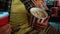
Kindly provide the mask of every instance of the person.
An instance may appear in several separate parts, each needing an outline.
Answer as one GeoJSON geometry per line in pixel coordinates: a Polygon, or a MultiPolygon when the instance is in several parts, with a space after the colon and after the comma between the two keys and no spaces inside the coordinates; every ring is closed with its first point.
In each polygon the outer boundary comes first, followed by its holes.
{"type": "Polygon", "coordinates": [[[0,34],[11,34],[11,25],[9,24],[7,24],[1,27],[0,28],[0,34]]]}
{"type": "Polygon", "coordinates": [[[45,8],[45,10],[49,10],[49,8],[47,6],[45,1],[43,0],[31,0],[32,2],[35,6],[36,7],[40,8],[44,10],[45,8]]]}
{"type": "MultiPolygon", "coordinates": [[[[44,0],[31,0],[35,7],[41,8],[43,10],[49,10],[49,9],[46,4],[44,0]]],[[[39,28],[43,29],[45,25],[46,26],[48,26],[48,21],[50,17],[50,16],[46,19],[46,23],[42,22],[44,23],[39,22],[41,23],[39,23],[40,25],[41,27],[39,28]],[[42,27],[41,25],[42,25],[43,25],[42,27]]]]}
{"type": "MultiPolygon", "coordinates": [[[[29,22],[28,22],[28,17],[27,17],[27,14],[28,14],[30,8],[34,7],[30,5],[31,2],[28,2],[29,0],[23,0],[23,2],[22,2],[22,0],[12,0],[12,6],[11,6],[10,23],[12,25],[12,32],[13,34],[57,34],[58,32],[56,29],[49,25],[49,26],[48,26],[45,28],[45,25],[48,25],[48,21],[50,17],[48,17],[48,19],[43,23],[42,24],[44,27],[43,26],[44,30],[41,31],[39,31],[31,27],[30,25],[28,24],[29,22]],[[25,5],[26,2],[28,3],[25,5]],[[28,9],[28,10],[25,10],[28,9]],[[25,1],[27,1],[25,2],[25,1]],[[16,17],[16,16],[18,16],[16,17]],[[24,3],[23,2],[24,2],[24,3]],[[44,24],[44,25],[43,25],[44,24]],[[32,29],[33,29],[33,30],[32,29]]],[[[38,24],[36,26],[38,27],[42,25],[37,26],[38,24]]],[[[30,16],[30,15],[29,15],[30,16]]]]}
{"type": "MultiPolygon", "coordinates": [[[[31,0],[31,1],[29,0],[29,1],[25,0],[25,1],[21,0],[24,4],[28,11],[28,13],[30,8],[32,8],[32,7],[37,7],[47,11],[50,11],[49,8],[47,6],[44,0],[31,0]],[[31,7],[30,5],[32,5],[31,7]],[[26,2],[25,1],[26,1],[26,2]],[[29,2],[30,1],[30,2],[29,2]],[[33,4],[33,5],[32,4],[33,4]]],[[[48,23],[50,16],[48,16],[47,20],[45,22],[42,23],[40,22],[40,23],[36,23],[36,25],[33,25],[37,27],[35,29],[38,29],[40,27],[40,30],[43,30],[44,31],[45,30],[46,31],[46,29],[48,30],[50,28],[50,29],[55,29],[56,30],[55,28],[54,28],[52,26],[48,24],[48,23]],[[48,27],[45,29],[46,26],[48,27]],[[39,26],[38,24],[40,24],[39,26]],[[43,30],[44,29],[44,30],[43,30]]],[[[49,33],[47,33],[48,31],[45,34],[49,34],[49,33]]],[[[55,34],[57,34],[57,31],[55,31],[56,33],[55,34]]],[[[52,34],[51,31],[50,32],[52,34]]],[[[50,13],[50,12],[49,12],[50,13]]],[[[30,16],[29,16],[30,17],[30,16]]],[[[41,34],[41,33],[40,34],[41,34]]]]}

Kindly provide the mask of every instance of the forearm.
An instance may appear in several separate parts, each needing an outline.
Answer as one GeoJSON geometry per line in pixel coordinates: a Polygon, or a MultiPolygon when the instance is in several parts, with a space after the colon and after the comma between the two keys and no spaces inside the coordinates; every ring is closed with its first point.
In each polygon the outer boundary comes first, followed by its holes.
{"type": "Polygon", "coordinates": [[[42,2],[43,5],[46,10],[50,10],[49,9],[46,4],[45,2],[42,2]]]}
{"type": "Polygon", "coordinates": [[[44,6],[46,10],[48,10],[50,9],[46,6],[44,6]]]}

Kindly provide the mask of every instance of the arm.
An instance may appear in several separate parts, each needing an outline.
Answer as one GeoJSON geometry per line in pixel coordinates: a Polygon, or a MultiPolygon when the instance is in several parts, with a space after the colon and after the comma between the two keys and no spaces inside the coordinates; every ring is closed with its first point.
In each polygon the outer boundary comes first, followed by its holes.
{"type": "Polygon", "coordinates": [[[12,28],[11,30],[11,25],[9,24],[7,24],[1,27],[0,28],[0,34],[11,34],[12,28]]]}
{"type": "Polygon", "coordinates": [[[46,4],[45,2],[42,2],[43,5],[46,10],[50,10],[49,9],[46,4]]]}

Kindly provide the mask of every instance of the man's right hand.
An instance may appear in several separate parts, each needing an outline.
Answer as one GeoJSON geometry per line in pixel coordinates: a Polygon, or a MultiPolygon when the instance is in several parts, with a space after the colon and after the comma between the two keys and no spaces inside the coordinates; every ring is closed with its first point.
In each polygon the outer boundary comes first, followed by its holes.
{"type": "Polygon", "coordinates": [[[0,28],[0,34],[11,34],[11,30],[12,32],[11,27],[9,24],[7,24],[1,27],[0,28]]]}

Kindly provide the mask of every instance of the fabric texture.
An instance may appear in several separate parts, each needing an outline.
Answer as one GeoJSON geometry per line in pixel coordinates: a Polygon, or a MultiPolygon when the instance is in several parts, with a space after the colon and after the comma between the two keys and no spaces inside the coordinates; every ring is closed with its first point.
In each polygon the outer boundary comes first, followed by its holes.
{"type": "Polygon", "coordinates": [[[27,12],[24,6],[20,1],[21,0],[12,0],[12,3],[10,16],[10,24],[12,25],[13,31],[15,34],[24,34],[25,28],[26,27],[30,26],[28,24],[27,16],[27,12]],[[16,30],[17,30],[19,29],[19,31],[17,33],[16,30]],[[21,29],[20,30],[20,28],[21,28],[21,29]]]}

